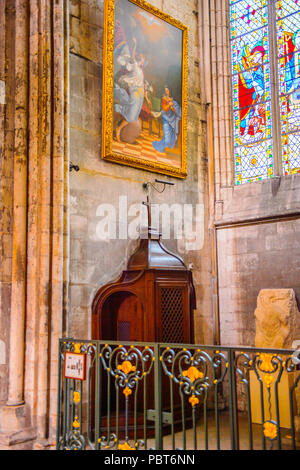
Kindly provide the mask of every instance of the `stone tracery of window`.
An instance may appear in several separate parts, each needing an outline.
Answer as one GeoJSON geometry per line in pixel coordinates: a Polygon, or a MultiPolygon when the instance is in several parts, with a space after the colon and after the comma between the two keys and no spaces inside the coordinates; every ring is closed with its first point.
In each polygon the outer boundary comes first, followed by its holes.
{"type": "Polygon", "coordinates": [[[270,178],[282,174],[287,175],[300,172],[300,0],[230,0],[230,13],[232,68],[232,75],[234,126],[233,139],[235,170],[235,183],[240,184],[270,178]]]}

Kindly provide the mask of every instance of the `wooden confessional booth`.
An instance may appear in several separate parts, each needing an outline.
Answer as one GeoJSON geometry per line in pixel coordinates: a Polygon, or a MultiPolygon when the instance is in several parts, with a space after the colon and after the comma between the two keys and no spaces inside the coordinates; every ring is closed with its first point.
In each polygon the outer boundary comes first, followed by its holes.
{"type": "MultiPolygon", "coordinates": [[[[92,308],[93,321],[92,326],[93,339],[109,340],[136,342],[147,342],[182,343],[188,344],[194,342],[193,311],[195,307],[195,292],[192,279],[192,274],[179,256],[168,251],[161,242],[160,235],[157,231],[148,227],[148,237],[141,240],[137,249],[128,261],[127,268],[116,281],[108,284],[99,289],[93,301],[92,308]]],[[[154,403],[151,395],[148,407],[153,409],[154,403]]]]}

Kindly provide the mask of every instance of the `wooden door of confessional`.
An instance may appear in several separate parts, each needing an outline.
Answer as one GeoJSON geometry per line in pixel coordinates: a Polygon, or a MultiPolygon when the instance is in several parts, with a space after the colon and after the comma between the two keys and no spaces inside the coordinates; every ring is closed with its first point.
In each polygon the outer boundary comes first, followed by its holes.
{"type": "Polygon", "coordinates": [[[144,327],[143,322],[143,310],[142,305],[137,296],[129,292],[123,292],[121,291],[110,296],[105,302],[103,306],[99,328],[99,339],[108,340],[135,342],[141,341],[144,327]]]}

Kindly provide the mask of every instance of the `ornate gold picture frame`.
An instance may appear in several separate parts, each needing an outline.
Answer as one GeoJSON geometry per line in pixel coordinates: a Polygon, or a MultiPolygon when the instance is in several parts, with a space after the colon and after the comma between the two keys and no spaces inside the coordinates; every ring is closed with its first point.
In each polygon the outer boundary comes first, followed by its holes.
{"type": "Polygon", "coordinates": [[[104,22],[103,69],[102,122],[102,146],[101,157],[106,160],[180,178],[187,177],[187,68],[188,46],[188,28],[178,21],[142,0],[105,0],[104,22]]]}

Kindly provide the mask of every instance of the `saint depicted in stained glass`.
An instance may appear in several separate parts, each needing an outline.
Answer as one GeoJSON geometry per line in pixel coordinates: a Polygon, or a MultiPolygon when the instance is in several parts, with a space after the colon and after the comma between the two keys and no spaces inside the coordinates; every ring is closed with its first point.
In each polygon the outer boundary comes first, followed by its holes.
{"type": "Polygon", "coordinates": [[[241,57],[241,61],[237,65],[240,72],[239,75],[239,95],[240,117],[240,135],[244,141],[251,140],[255,136],[263,133],[266,122],[266,111],[264,103],[262,101],[264,97],[265,87],[265,83],[263,65],[263,58],[265,54],[265,50],[261,43],[259,43],[250,51],[248,45],[244,48],[241,57]]]}
{"type": "Polygon", "coordinates": [[[300,137],[299,133],[300,129],[300,2],[297,0],[290,0],[286,1],[277,1],[277,39],[279,62],[279,90],[281,110],[281,135],[282,157],[284,174],[300,173],[300,157],[299,153],[300,143],[300,137]]]}
{"type": "Polygon", "coordinates": [[[235,151],[236,183],[240,184],[246,182],[254,181],[269,177],[273,174],[273,165],[271,140],[272,135],[269,51],[268,10],[266,0],[256,1],[249,1],[241,0],[231,4],[232,60],[233,58],[234,119],[235,123],[234,140],[235,151]]]}
{"type": "MultiPolygon", "coordinates": [[[[296,33],[284,32],[283,37],[284,60],[285,76],[285,83],[284,81],[285,94],[290,93],[300,88],[299,60],[299,52],[296,51],[300,48],[300,28],[296,33]]],[[[288,106],[288,110],[290,113],[291,108],[289,102],[288,106]]],[[[292,102],[294,97],[292,96],[292,102]]]]}

